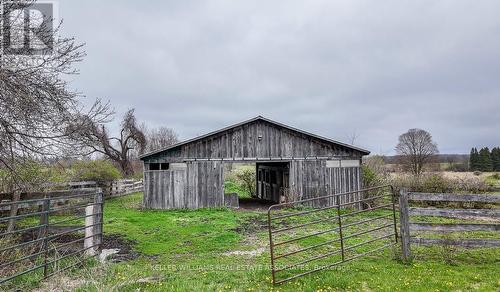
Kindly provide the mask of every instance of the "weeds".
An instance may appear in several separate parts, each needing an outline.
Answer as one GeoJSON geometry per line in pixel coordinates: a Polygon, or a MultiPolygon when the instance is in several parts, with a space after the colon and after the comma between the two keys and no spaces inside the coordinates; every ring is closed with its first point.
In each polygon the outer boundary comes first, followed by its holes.
{"type": "Polygon", "coordinates": [[[446,264],[455,266],[458,265],[456,258],[457,252],[457,248],[454,244],[455,237],[450,234],[445,234],[441,237],[444,239],[442,246],[441,244],[442,257],[446,264]]]}

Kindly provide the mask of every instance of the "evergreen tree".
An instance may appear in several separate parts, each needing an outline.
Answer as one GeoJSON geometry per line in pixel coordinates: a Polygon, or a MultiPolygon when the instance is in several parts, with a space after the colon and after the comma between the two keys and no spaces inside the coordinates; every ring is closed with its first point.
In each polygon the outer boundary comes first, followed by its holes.
{"type": "Polygon", "coordinates": [[[494,172],[495,171],[500,171],[500,147],[496,147],[492,149],[491,154],[491,158],[494,172]]]}
{"type": "Polygon", "coordinates": [[[491,159],[491,155],[488,147],[484,147],[486,148],[482,148],[479,152],[479,170],[487,172],[493,170],[492,160],[491,159]]]}
{"type": "Polygon", "coordinates": [[[475,147],[471,149],[469,160],[469,168],[472,172],[473,171],[479,170],[479,155],[477,150],[475,147]]]}

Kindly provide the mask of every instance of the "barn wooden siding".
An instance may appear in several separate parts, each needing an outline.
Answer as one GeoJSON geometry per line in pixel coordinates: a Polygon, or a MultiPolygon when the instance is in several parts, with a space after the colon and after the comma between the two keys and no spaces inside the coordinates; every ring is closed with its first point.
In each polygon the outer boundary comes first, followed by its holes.
{"type": "MultiPolygon", "coordinates": [[[[145,171],[145,194],[143,203],[146,208],[159,209],[171,209],[215,207],[224,207],[224,184],[223,162],[218,161],[188,162],[186,170],[145,171]]],[[[305,199],[354,191],[361,189],[361,171],[359,167],[326,168],[326,160],[290,161],[290,189],[288,193],[288,201],[305,199]]],[[[339,197],[339,204],[360,200],[360,192],[339,197]]],[[[334,197],[330,199],[314,201],[313,206],[329,206],[338,203],[334,197]]]]}
{"type": "Polygon", "coordinates": [[[143,203],[146,208],[159,209],[171,209],[217,207],[224,205],[223,173],[222,162],[216,161],[206,161],[204,162],[188,163],[185,169],[145,171],[144,176],[145,186],[143,203]]]}
{"type": "Polygon", "coordinates": [[[230,158],[236,159],[267,158],[281,158],[304,157],[322,156],[331,157],[352,157],[361,158],[362,154],[354,149],[330,143],[287,129],[261,121],[256,121],[224,132],[196,141],[182,145],[176,148],[147,157],[144,162],[179,162],[185,159],[230,158]]]}
{"type": "MultiPolygon", "coordinates": [[[[290,188],[291,196],[287,199],[292,201],[343,193],[359,190],[361,189],[361,171],[360,167],[340,167],[330,168],[326,167],[326,160],[316,160],[314,161],[307,160],[303,161],[292,161],[290,165],[290,188]]],[[[321,200],[313,201],[313,206],[330,206],[338,203],[342,204],[359,200],[361,195],[360,193],[347,194],[338,197],[339,203],[335,197],[325,200],[321,200]]]]}
{"type": "MultiPolygon", "coordinates": [[[[144,207],[160,209],[218,207],[224,206],[223,163],[232,163],[228,160],[251,162],[283,160],[290,163],[289,200],[310,198],[360,189],[361,172],[359,167],[326,168],[326,159],[349,159],[360,160],[365,153],[355,148],[331,142],[265,121],[259,119],[177,146],[173,148],[143,157],[145,167],[144,182],[145,186],[144,207]],[[149,163],[180,163],[186,163],[187,167],[183,169],[161,170],[148,170],[149,163]]],[[[359,197],[356,193],[341,199],[341,202],[354,201],[359,197]]],[[[315,202],[315,206],[335,204],[334,199],[327,202],[315,202]]]]}

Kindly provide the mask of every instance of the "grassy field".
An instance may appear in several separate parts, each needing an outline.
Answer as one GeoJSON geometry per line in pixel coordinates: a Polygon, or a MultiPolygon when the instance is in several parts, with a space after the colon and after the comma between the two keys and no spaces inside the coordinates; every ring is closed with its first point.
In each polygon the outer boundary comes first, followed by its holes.
{"type": "MultiPolygon", "coordinates": [[[[415,258],[412,263],[404,264],[399,261],[397,249],[388,249],[341,265],[333,269],[313,274],[276,287],[270,284],[268,244],[265,213],[257,211],[228,210],[164,211],[141,210],[140,205],[142,194],[135,194],[130,196],[108,200],[105,206],[105,235],[117,234],[127,239],[139,254],[138,258],[118,263],[88,266],[78,271],[51,279],[42,284],[43,289],[48,290],[56,284],[79,291],[362,291],[467,291],[471,290],[492,291],[500,289],[500,249],[455,250],[441,247],[415,249],[415,258]]],[[[318,238],[302,242],[295,248],[313,244],[318,238]]],[[[303,229],[292,235],[308,234],[313,229],[303,229]]],[[[289,225],[299,223],[301,218],[284,222],[289,225]]],[[[386,210],[365,216],[384,216],[386,210]]],[[[319,264],[328,263],[337,260],[330,258],[319,264]]],[[[356,244],[356,240],[348,244],[356,244]]],[[[315,228],[325,228],[320,225],[315,228]]]]}

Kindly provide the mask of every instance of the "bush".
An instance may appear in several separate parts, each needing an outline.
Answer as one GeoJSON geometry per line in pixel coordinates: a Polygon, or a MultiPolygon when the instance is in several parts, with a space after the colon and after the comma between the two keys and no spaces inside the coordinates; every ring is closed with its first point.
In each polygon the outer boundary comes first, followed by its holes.
{"type": "Polygon", "coordinates": [[[492,188],[496,188],[496,189],[500,188],[500,175],[499,173],[495,173],[495,174],[489,176],[485,178],[485,183],[492,187],[492,188]]]}
{"type": "Polygon", "coordinates": [[[225,169],[226,175],[224,185],[226,193],[237,193],[239,197],[244,197],[248,198],[256,196],[256,180],[255,165],[234,165],[228,164],[225,169]]]}
{"type": "MultiPolygon", "coordinates": [[[[424,191],[426,192],[443,193],[451,191],[453,187],[450,180],[439,174],[430,174],[432,175],[427,175],[422,177],[419,187],[424,191]]],[[[420,180],[415,181],[418,183],[419,181],[420,180]]]]}
{"type": "Polygon", "coordinates": [[[256,195],[256,179],[255,170],[247,168],[243,168],[238,170],[235,174],[235,176],[237,180],[239,186],[247,192],[250,197],[255,197],[256,195]]]}
{"type": "MultiPolygon", "coordinates": [[[[481,193],[489,191],[490,187],[478,177],[471,177],[462,179],[458,178],[448,178],[439,173],[432,173],[419,176],[403,175],[393,178],[391,183],[394,185],[398,193],[403,188],[413,192],[448,193],[481,193]]],[[[488,204],[477,202],[436,202],[426,201],[428,202],[415,203],[416,205],[455,208],[482,208],[487,206],[488,204]]]]}
{"type": "MultiPolygon", "coordinates": [[[[387,176],[383,159],[381,156],[374,156],[366,159],[362,166],[362,180],[363,188],[369,188],[379,186],[385,184],[387,180],[387,176]]],[[[363,193],[364,198],[367,199],[374,197],[380,196],[382,190],[375,190],[369,191],[363,193]]],[[[363,202],[363,208],[368,208],[372,207],[378,203],[374,200],[368,200],[363,202]]]]}
{"type": "Polygon", "coordinates": [[[449,193],[453,192],[457,192],[480,193],[489,191],[489,186],[478,177],[472,177],[460,179],[461,178],[447,178],[439,173],[432,173],[430,174],[424,174],[419,176],[407,175],[400,175],[391,179],[391,183],[398,189],[404,188],[410,191],[419,192],[449,193]]]}
{"type": "Polygon", "coordinates": [[[48,183],[58,183],[67,181],[68,177],[66,171],[56,166],[51,166],[35,160],[27,160],[25,161],[21,161],[15,164],[13,169],[17,183],[14,182],[14,178],[11,172],[4,169],[0,169],[0,192],[10,192],[13,188],[20,187],[25,191],[39,191],[42,187],[48,183]]]}
{"type": "Polygon", "coordinates": [[[73,172],[74,170],[73,179],[75,181],[92,181],[101,182],[112,181],[121,178],[121,174],[119,170],[110,162],[106,160],[87,160],[76,162],[73,166],[73,172]]]}

